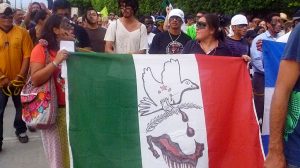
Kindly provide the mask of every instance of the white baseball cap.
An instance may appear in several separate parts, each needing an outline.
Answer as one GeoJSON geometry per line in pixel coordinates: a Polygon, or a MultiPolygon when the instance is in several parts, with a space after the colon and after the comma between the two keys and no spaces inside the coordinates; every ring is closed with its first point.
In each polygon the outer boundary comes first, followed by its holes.
{"type": "Polygon", "coordinates": [[[181,18],[183,23],[184,21],[184,12],[180,9],[172,9],[169,14],[168,19],[170,19],[170,17],[175,16],[177,16],[181,18]]]}
{"type": "Polygon", "coordinates": [[[0,3],[0,14],[3,14],[7,9],[8,7],[12,12],[12,10],[11,6],[7,3],[0,3]]]}
{"type": "Polygon", "coordinates": [[[231,25],[235,25],[248,24],[247,18],[243,15],[239,14],[234,16],[233,16],[231,20],[231,25]]]}

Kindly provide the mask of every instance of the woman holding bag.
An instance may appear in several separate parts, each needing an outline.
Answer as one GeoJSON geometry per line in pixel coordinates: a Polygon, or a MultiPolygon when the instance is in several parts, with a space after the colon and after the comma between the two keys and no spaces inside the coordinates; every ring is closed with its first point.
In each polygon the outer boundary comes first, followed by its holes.
{"type": "Polygon", "coordinates": [[[57,114],[57,118],[55,124],[49,128],[41,130],[43,144],[46,156],[49,162],[50,168],[70,168],[69,163],[68,142],[67,137],[66,118],[65,103],[64,80],[61,76],[61,63],[68,58],[68,52],[65,50],[59,50],[59,42],[63,40],[74,40],[73,29],[68,19],[62,17],[57,15],[53,15],[48,18],[45,24],[41,35],[41,39],[37,45],[36,45],[31,54],[30,64],[31,72],[31,79],[34,86],[39,86],[43,84],[49,80],[53,77],[56,89],[58,107],[57,114]]]}

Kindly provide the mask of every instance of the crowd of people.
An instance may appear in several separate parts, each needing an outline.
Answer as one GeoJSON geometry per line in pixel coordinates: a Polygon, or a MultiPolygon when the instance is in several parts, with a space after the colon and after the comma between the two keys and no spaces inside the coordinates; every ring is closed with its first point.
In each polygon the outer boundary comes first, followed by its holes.
{"type": "MultiPolygon", "coordinates": [[[[59,41],[75,41],[76,51],[99,52],[127,54],[198,54],[216,56],[240,57],[253,68],[253,92],[258,121],[262,124],[264,109],[264,71],[262,50],[263,40],[287,42],[289,47],[285,52],[283,64],[280,68],[291,73],[293,78],[288,79],[286,75],[279,76],[279,80],[288,81],[286,85],[282,81],[279,89],[275,92],[281,101],[277,101],[272,108],[277,117],[271,121],[271,135],[270,152],[264,167],[271,168],[275,165],[286,165],[286,160],[293,166],[300,167],[300,151],[296,149],[287,149],[286,159],[283,155],[282,135],[285,115],[281,116],[275,107],[280,107],[282,114],[287,105],[288,95],[298,79],[299,74],[300,46],[300,23],[300,9],[290,19],[285,13],[269,13],[264,19],[256,17],[250,19],[242,14],[236,14],[228,21],[223,17],[214,13],[199,12],[194,15],[185,15],[181,9],[166,8],[166,16],[161,15],[136,17],[139,5],[137,0],[118,0],[120,16],[110,13],[108,17],[102,16],[93,8],[88,8],[83,16],[71,15],[71,4],[65,0],[55,0],[51,11],[42,3],[34,2],[30,4],[26,13],[19,9],[12,9],[8,3],[0,3],[0,132],[0,151],[2,150],[3,132],[3,117],[8,98],[12,97],[16,111],[14,123],[15,133],[21,143],[27,143],[29,139],[26,133],[27,129],[26,125],[22,120],[22,109],[19,91],[23,85],[14,85],[15,82],[24,84],[30,67],[30,75],[35,86],[39,86],[53,77],[55,81],[59,111],[56,124],[49,129],[41,130],[44,149],[51,168],[70,168],[66,124],[64,81],[61,77],[61,63],[68,58],[68,51],[59,49],[59,41]],[[281,89],[288,88],[284,90],[285,101],[282,106],[281,89]],[[277,127],[275,123],[280,121],[281,125],[277,127]],[[286,69],[291,66],[294,71],[286,69]]],[[[300,125],[296,129],[298,133],[297,144],[300,149],[300,125]]],[[[32,132],[35,128],[29,128],[32,132]]]]}

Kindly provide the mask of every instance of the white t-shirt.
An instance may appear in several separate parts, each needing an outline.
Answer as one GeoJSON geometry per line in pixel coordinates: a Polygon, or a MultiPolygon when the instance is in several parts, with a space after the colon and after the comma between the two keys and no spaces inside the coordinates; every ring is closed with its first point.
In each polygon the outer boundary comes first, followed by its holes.
{"type": "Polygon", "coordinates": [[[140,28],[131,32],[128,31],[124,26],[120,20],[118,18],[118,20],[111,23],[108,28],[104,39],[106,41],[114,42],[113,46],[114,48],[114,52],[123,54],[126,53],[130,53],[135,52],[141,50],[148,49],[147,36],[147,31],[145,25],[141,24],[140,28]]]}
{"type": "Polygon", "coordinates": [[[278,42],[287,43],[289,37],[292,31],[289,32],[283,35],[276,40],[278,42]]]}
{"type": "MultiPolygon", "coordinates": [[[[155,34],[151,32],[147,35],[148,45],[148,50],[149,49],[152,43],[153,39],[155,35],[155,34]]],[[[147,49],[147,54],[148,52],[148,51],[147,49]]]]}

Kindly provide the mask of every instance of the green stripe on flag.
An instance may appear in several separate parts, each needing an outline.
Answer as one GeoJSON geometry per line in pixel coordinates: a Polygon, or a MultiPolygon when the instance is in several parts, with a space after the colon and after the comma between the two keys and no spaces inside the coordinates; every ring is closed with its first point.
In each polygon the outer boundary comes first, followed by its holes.
{"type": "Polygon", "coordinates": [[[69,138],[72,151],[74,168],[94,168],[99,167],[122,168],[142,168],[141,158],[137,102],[136,80],[133,60],[131,55],[116,55],[89,53],[72,53],[67,62],[68,70],[69,108],[69,138]]]}

